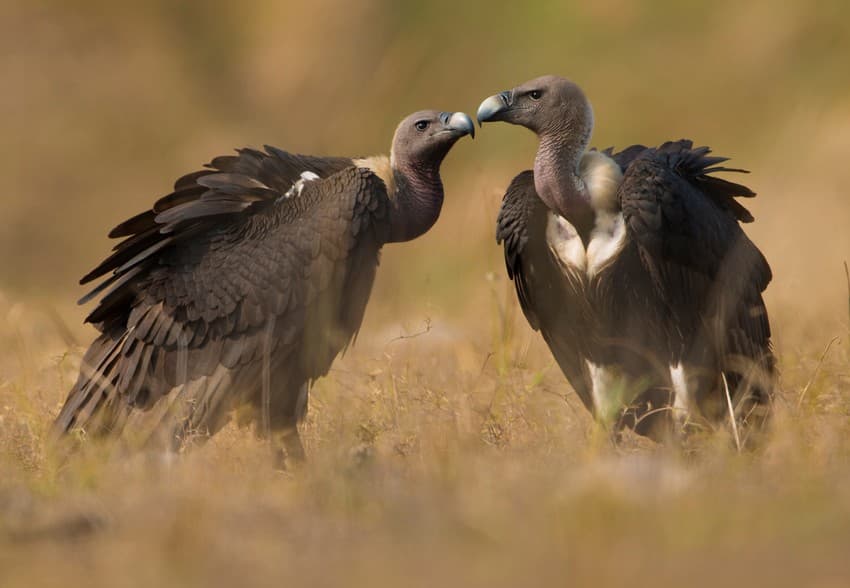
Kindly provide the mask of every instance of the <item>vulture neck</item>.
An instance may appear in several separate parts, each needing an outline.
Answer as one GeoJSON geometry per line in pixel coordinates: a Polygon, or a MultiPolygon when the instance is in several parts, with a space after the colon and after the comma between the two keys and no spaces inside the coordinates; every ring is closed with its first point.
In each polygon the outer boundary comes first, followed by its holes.
{"type": "Polygon", "coordinates": [[[440,162],[424,162],[396,161],[393,157],[378,156],[359,160],[355,160],[355,164],[369,169],[384,181],[391,204],[390,217],[389,222],[390,226],[388,242],[403,242],[417,238],[429,230],[439,217],[444,197],[443,188],[439,172],[440,162]]]}
{"type": "Polygon", "coordinates": [[[587,245],[596,220],[596,213],[593,206],[592,196],[580,172],[580,165],[589,140],[590,132],[582,133],[577,140],[573,133],[561,131],[541,135],[534,165],[534,178],[536,191],[548,208],[560,215],[573,225],[583,241],[587,245]]]}
{"type": "Polygon", "coordinates": [[[437,220],[440,214],[444,196],[443,186],[439,172],[439,163],[433,164],[422,162],[413,163],[407,162],[395,163],[392,167],[394,190],[387,191],[392,203],[390,221],[390,235],[389,242],[403,242],[417,238],[429,230],[437,220]]]}

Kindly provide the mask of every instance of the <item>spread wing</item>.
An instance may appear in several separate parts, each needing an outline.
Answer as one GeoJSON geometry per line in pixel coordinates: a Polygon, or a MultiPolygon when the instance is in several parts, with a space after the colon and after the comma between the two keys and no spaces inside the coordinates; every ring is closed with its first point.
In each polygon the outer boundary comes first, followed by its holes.
{"type": "Polygon", "coordinates": [[[100,302],[87,319],[103,332],[85,355],[80,375],[54,425],[54,435],[79,427],[94,432],[119,428],[132,412],[150,410],[164,395],[192,403],[192,427],[213,426],[212,420],[232,404],[239,387],[249,390],[258,384],[264,369],[281,369],[305,381],[326,373],[334,356],[344,347],[359,327],[385,236],[388,202],[384,183],[371,172],[352,166],[351,160],[294,156],[267,146],[266,152],[243,150],[236,156],[216,158],[207,169],[178,179],[173,193],[159,200],[153,208],[119,225],[109,235],[124,238],[112,255],[81,280],[87,282],[112,272],[84,301],[101,294],[100,302]],[[322,177],[292,188],[305,170],[322,177]],[[263,365],[270,355],[274,365],[263,365]]]}
{"type": "Polygon", "coordinates": [[[532,170],[526,170],[515,177],[506,191],[497,221],[497,242],[503,244],[508,275],[514,282],[520,304],[530,325],[541,332],[561,369],[587,408],[594,411],[582,342],[583,332],[587,317],[587,302],[582,292],[581,285],[559,261],[550,249],[546,236],[549,212],[535,191],[532,170]]]}

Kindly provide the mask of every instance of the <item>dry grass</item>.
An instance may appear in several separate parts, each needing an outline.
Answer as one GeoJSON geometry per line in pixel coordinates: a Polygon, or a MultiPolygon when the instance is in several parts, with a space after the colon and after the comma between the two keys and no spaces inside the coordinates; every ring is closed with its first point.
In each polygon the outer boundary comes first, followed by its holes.
{"type": "Polygon", "coordinates": [[[403,328],[366,329],[357,346],[315,388],[304,434],[311,460],[292,475],[273,472],[266,448],[247,431],[231,426],[207,445],[166,463],[160,455],[116,458],[94,443],[60,467],[43,452],[43,434],[74,374],[81,348],[68,347],[53,319],[45,311],[6,301],[0,307],[3,358],[0,373],[0,585],[179,586],[284,585],[389,586],[591,584],[713,585],[724,582],[785,586],[844,586],[850,573],[845,553],[850,547],[850,381],[845,346],[838,343],[830,353],[783,357],[783,388],[775,426],[763,452],[738,455],[726,432],[700,439],[689,456],[631,438],[616,449],[589,420],[535,335],[522,328],[502,330],[495,311],[491,331],[434,319],[430,331],[414,324],[400,340],[403,328]]]}
{"type": "Polygon", "coordinates": [[[0,233],[0,586],[151,586],[322,585],[361,586],[692,585],[847,586],[850,582],[850,285],[842,263],[850,257],[850,167],[850,87],[846,73],[848,7],[839,0],[747,3],[595,2],[582,8],[550,2],[495,11],[489,3],[410,3],[328,0],[298,5],[262,0],[251,10],[222,1],[118,4],[89,0],[77,4],[13,2],[0,24],[0,64],[9,90],[0,94],[5,126],[0,136],[3,223],[0,233]],[[75,376],[82,348],[92,337],[70,286],[104,251],[106,228],[163,193],[170,179],[231,146],[269,142],[305,152],[365,154],[382,150],[397,119],[417,107],[473,110],[483,96],[548,70],[571,75],[585,86],[596,107],[599,145],[691,137],[755,172],[745,180],[761,195],[750,204],[758,222],[747,229],[775,268],[767,298],[783,377],[775,424],[762,452],[738,455],[727,432],[699,439],[687,456],[631,437],[615,449],[592,423],[519,311],[491,233],[502,188],[533,156],[533,140],[516,128],[487,127],[474,142],[459,144],[444,166],[448,200],[439,225],[417,242],[387,249],[358,343],[314,389],[304,433],[310,460],[291,476],[271,470],[266,448],[247,431],[231,426],[207,445],[166,464],[159,456],[117,457],[93,443],[61,467],[44,453],[43,436],[75,376]]]}

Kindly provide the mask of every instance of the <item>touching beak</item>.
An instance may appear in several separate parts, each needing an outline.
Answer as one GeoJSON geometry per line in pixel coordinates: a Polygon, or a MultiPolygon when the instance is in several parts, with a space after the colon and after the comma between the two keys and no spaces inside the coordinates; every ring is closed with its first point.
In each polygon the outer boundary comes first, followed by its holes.
{"type": "Polygon", "coordinates": [[[475,135],[475,128],[472,119],[466,114],[462,112],[455,112],[453,113],[442,113],[441,118],[445,132],[450,132],[458,137],[469,135],[474,139],[475,135]]]}
{"type": "Polygon", "coordinates": [[[510,109],[512,101],[511,92],[505,91],[489,97],[482,102],[479,107],[477,113],[477,119],[480,126],[485,122],[492,122],[502,120],[501,114],[510,109]]]}

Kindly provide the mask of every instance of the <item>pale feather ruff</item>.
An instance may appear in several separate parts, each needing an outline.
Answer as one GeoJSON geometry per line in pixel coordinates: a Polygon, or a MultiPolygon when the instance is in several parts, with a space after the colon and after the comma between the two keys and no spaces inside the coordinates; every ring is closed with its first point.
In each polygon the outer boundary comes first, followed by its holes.
{"type": "Polygon", "coordinates": [[[617,191],[623,179],[623,175],[618,164],[608,156],[598,151],[589,151],[584,153],[579,163],[579,175],[590,195],[591,205],[597,213],[614,211],[618,209],[616,197],[617,191]]]}
{"type": "Polygon", "coordinates": [[[590,279],[611,262],[622,249],[626,240],[625,222],[617,206],[617,192],[624,176],[617,163],[605,154],[597,151],[588,151],[583,156],[579,165],[580,178],[590,196],[591,205],[596,213],[596,220],[586,249],[574,226],[560,215],[550,212],[547,223],[546,240],[553,253],[560,262],[572,272],[590,279]]]}
{"type": "Polygon", "coordinates": [[[395,183],[395,176],[393,170],[393,163],[392,158],[385,155],[378,155],[369,157],[353,160],[355,167],[368,169],[382,180],[386,186],[388,195],[392,198],[396,194],[395,183]]]}

